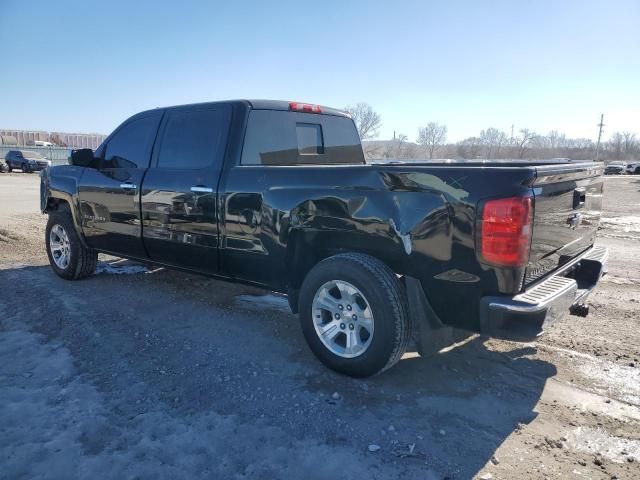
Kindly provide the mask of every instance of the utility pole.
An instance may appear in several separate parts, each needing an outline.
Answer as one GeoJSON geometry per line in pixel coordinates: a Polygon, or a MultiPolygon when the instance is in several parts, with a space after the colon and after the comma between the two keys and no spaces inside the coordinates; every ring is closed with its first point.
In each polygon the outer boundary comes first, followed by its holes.
{"type": "Polygon", "coordinates": [[[511,133],[510,144],[513,145],[514,139],[514,124],[512,124],[511,127],[511,133]]]}
{"type": "Polygon", "coordinates": [[[603,128],[606,125],[603,123],[603,119],[604,115],[602,113],[601,115],[601,119],[599,124],[596,125],[599,127],[599,132],[598,136],[596,152],[595,161],[599,161],[599,153],[603,128]]]}

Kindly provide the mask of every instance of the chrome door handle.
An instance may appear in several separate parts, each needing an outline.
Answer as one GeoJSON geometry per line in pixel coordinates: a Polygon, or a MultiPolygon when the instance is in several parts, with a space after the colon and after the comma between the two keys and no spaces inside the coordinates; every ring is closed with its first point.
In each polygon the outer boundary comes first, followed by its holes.
{"type": "Polygon", "coordinates": [[[136,189],[137,187],[138,186],[132,183],[122,183],[121,185],[120,183],[120,188],[125,189],[136,189]]]}
{"type": "Polygon", "coordinates": [[[213,189],[209,187],[199,186],[192,186],[190,190],[193,192],[200,193],[213,193],[213,189]]]}

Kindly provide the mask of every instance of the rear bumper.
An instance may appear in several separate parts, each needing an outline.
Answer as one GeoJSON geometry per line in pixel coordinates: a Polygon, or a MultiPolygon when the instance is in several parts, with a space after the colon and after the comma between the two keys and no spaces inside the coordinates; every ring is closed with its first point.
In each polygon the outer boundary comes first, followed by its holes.
{"type": "Polygon", "coordinates": [[[524,341],[533,340],[542,333],[545,327],[565,317],[572,306],[583,304],[600,279],[607,271],[608,250],[603,247],[593,247],[569,262],[551,276],[540,283],[513,297],[501,296],[493,296],[483,297],[480,302],[480,322],[481,332],[497,338],[524,341]]]}

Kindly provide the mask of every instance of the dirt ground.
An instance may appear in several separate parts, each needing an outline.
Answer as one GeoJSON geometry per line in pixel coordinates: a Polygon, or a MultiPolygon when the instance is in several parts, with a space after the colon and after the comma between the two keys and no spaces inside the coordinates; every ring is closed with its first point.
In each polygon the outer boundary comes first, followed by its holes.
{"type": "Polygon", "coordinates": [[[640,479],[640,177],[607,178],[600,244],[610,247],[609,273],[591,299],[591,314],[586,318],[570,316],[533,344],[519,344],[476,337],[451,351],[423,359],[411,352],[393,369],[372,379],[356,380],[329,372],[312,356],[283,297],[251,288],[101,257],[98,273],[85,281],[65,282],[49,269],[43,245],[45,217],[38,213],[38,175],[0,174],[0,479],[144,478],[305,479],[537,479],[570,478],[589,479],[640,479]]]}

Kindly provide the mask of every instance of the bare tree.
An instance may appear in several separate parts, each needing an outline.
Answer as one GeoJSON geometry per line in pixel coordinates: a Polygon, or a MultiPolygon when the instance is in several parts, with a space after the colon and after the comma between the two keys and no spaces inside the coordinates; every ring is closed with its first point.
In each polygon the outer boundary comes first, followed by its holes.
{"type": "Polygon", "coordinates": [[[520,130],[520,135],[517,136],[516,139],[518,150],[518,158],[523,158],[528,144],[535,138],[538,136],[536,133],[526,128],[520,130]]]}
{"type": "Polygon", "coordinates": [[[384,157],[385,147],[384,143],[373,141],[362,141],[362,146],[365,157],[365,159],[369,160],[384,157]]]}
{"type": "Polygon", "coordinates": [[[470,137],[461,141],[457,145],[457,152],[458,156],[468,159],[474,159],[480,156],[482,144],[480,138],[476,137],[470,137]]]}
{"type": "Polygon", "coordinates": [[[616,160],[622,159],[623,155],[622,156],[625,140],[624,136],[619,132],[615,132],[611,137],[608,143],[609,150],[613,151],[614,157],[616,160]]]}
{"type": "Polygon", "coordinates": [[[400,159],[407,158],[408,152],[408,138],[406,134],[399,133],[391,142],[385,156],[388,158],[395,158],[400,159]]]}
{"type": "Polygon", "coordinates": [[[429,158],[432,160],[435,149],[445,143],[447,132],[447,126],[433,122],[429,122],[425,127],[419,128],[418,143],[419,144],[426,148],[429,153],[429,158]]]}
{"type": "Polygon", "coordinates": [[[480,132],[480,138],[481,142],[486,148],[486,155],[487,159],[497,158],[500,149],[502,145],[506,143],[508,139],[507,135],[503,132],[497,129],[492,127],[487,129],[480,132]]]}
{"type": "Polygon", "coordinates": [[[348,112],[353,119],[361,139],[362,140],[367,140],[377,137],[378,131],[382,124],[380,116],[368,103],[358,103],[354,105],[345,106],[344,110],[348,112]]]}
{"type": "Polygon", "coordinates": [[[636,134],[631,132],[622,132],[624,139],[624,149],[625,155],[631,155],[635,153],[638,149],[638,142],[636,139],[636,134]]]}

